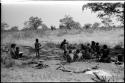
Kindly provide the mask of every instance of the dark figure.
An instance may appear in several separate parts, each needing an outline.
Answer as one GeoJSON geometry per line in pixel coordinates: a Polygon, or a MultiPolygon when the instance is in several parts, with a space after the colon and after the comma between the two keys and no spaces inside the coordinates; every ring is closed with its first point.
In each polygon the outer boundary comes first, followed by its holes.
{"type": "Polygon", "coordinates": [[[92,55],[91,52],[91,47],[89,43],[88,43],[86,47],[85,56],[86,59],[90,59],[92,55]]]}
{"type": "Polygon", "coordinates": [[[102,54],[100,61],[103,62],[110,62],[110,60],[109,56],[108,56],[110,51],[109,50],[107,46],[108,45],[103,45],[103,48],[101,50],[101,56],[102,54]]]}
{"type": "Polygon", "coordinates": [[[17,58],[21,58],[22,57],[22,53],[20,53],[19,47],[16,47],[16,53],[15,51],[16,57],[17,58]]]}
{"type": "Polygon", "coordinates": [[[89,52],[91,52],[91,47],[89,43],[88,42],[86,50],[89,52]]]}
{"type": "Polygon", "coordinates": [[[74,56],[74,61],[77,61],[78,59],[78,53],[80,52],[79,49],[77,49],[74,56]]]}
{"type": "Polygon", "coordinates": [[[69,62],[69,63],[73,61],[74,57],[73,59],[74,55],[72,52],[72,50],[69,50],[69,52],[67,56],[67,62],[69,62]]]}
{"type": "Polygon", "coordinates": [[[16,59],[16,53],[15,55],[16,47],[15,49],[16,45],[17,44],[11,44],[10,53],[11,57],[15,59],[16,59]]]}
{"type": "Polygon", "coordinates": [[[86,46],[83,44],[81,44],[81,50],[86,50],[86,46]]]}
{"type": "Polygon", "coordinates": [[[99,60],[100,56],[100,46],[98,42],[97,42],[95,46],[96,56],[97,60],[99,60]]]}
{"type": "Polygon", "coordinates": [[[81,48],[80,49],[82,52],[82,57],[85,57],[86,53],[86,46],[83,44],[81,44],[81,48]]]}
{"type": "Polygon", "coordinates": [[[68,52],[68,50],[65,50],[64,53],[63,57],[66,61],[67,60],[68,52]]]}
{"type": "Polygon", "coordinates": [[[81,52],[78,48],[77,50],[74,58],[75,59],[78,61],[82,60],[83,56],[82,51],[81,52]]]}
{"type": "Polygon", "coordinates": [[[120,54],[118,54],[118,60],[119,62],[123,62],[124,60],[124,55],[120,54]]]}
{"type": "Polygon", "coordinates": [[[92,41],[91,44],[91,48],[94,52],[95,50],[95,41],[92,41]]]}
{"type": "Polygon", "coordinates": [[[37,57],[41,56],[39,55],[39,51],[41,46],[41,44],[40,44],[38,39],[36,39],[35,45],[36,57],[37,57]]]}
{"type": "Polygon", "coordinates": [[[51,26],[51,30],[56,30],[55,26],[51,26]]]}
{"type": "Polygon", "coordinates": [[[91,44],[91,53],[92,55],[91,54],[92,57],[95,56],[95,41],[92,41],[91,44]]]}
{"type": "Polygon", "coordinates": [[[60,48],[64,50],[65,51],[66,51],[68,47],[68,43],[65,38],[61,43],[60,48]]]}

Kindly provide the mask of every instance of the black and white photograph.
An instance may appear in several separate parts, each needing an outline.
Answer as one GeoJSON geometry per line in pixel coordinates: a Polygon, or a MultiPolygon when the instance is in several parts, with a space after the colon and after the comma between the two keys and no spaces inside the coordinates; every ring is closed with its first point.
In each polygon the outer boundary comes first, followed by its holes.
{"type": "Polygon", "coordinates": [[[1,82],[124,82],[124,22],[124,13],[125,1],[120,0],[116,1],[110,0],[112,1],[106,0],[98,1],[92,0],[48,0],[1,0],[1,82]]]}

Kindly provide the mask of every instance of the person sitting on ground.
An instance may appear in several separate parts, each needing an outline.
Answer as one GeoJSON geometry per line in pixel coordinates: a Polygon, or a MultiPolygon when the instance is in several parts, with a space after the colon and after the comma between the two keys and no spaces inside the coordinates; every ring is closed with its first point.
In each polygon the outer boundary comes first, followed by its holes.
{"type": "Polygon", "coordinates": [[[11,44],[10,53],[10,54],[12,58],[16,59],[16,53],[15,55],[16,48],[15,50],[16,44],[11,44]]]}
{"type": "Polygon", "coordinates": [[[66,61],[67,60],[68,52],[68,50],[65,50],[64,53],[63,57],[66,61]]]}
{"type": "Polygon", "coordinates": [[[67,62],[69,62],[69,63],[74,61],[74,55],[73,50],[69,50],[69,53],[67,57],[67,62]]]}
{"type": "Polygon", "coordinates": [[[86,50],[86,46],[83,44],[81,44],[81,48],[79,49],[83,50],[86,50]]]}
{"type": "Polygon", "coordinates": [[[91,47],[93,51],[95,50],[95,46],[96,42],[95,41],[91,41],[91,47]]]}
{"type": "Polygon", "coordinates": [[[76,54],[77,58],[76,56],[77,60],[78,61],[82,60],[83,56],[82,51],[78,49],[77,48],[76,54]]]}
{"type": "Polygon", "coordinates": [[[15,51],[16,57],[17,58],[21,58],[22,56],[22,51],[21,53],[19,47],[16,47],[16,53],[15,51]]]}
{"type": "Polygon", "coordinates": [[[38,39],[36,39],[35,45],[36,57],[37,57],[41,56],[39,55],[39,51],[41,46],[41,44],[40,44],[38,39]]]}
{"type": "Polygon", "coordinates": [[[89,43],[88,43],[86,47],[85,56],[86,59],[90,59],[91,57],[91,47],[89,43]]]}
{"type": "Polygon", "coordinates": [[[103,62],[110,62],[109,51],[110,53],[109,47],[108,49],[107,45],[103,45],[103,48],[101,50],[101,57],[100,61],[103,62]]]}
{"type": "Polygon", "coordinates": [[[95,44],[96,42],[95,41],[91,41],[91,53],[92,55],[90,56],[94,57],[95,55],[95,44]]]}
{"type": "Polygon", "coordinates": [[[99,60],[100,54],[100,46],[98,42],[97,42],[95,46],[96,56],[97,60],[99,60]]]}
{"type": "Polygon", "coordinates": [[[86,52],[87,50],[90,54],[91,51],[91,47],[89,43],[87,45],[86,52]]]}

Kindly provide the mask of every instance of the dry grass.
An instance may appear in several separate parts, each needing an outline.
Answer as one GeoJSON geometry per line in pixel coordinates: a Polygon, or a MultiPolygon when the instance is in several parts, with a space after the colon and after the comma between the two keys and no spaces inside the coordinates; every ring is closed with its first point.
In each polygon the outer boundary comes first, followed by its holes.
{"type": "Polygon", "coordinates": [[[95,78],[90,78],[96,82],[109,82],[111,80],[106,78],[107,77],[102,76],[101,78],[98,74],[94,73],[93,73],[95,76],[95,78]]]}
{"type": "Polygon", "coordinates": [[[68,40],[71,43],[75,43],[79,44],[80,43],[84,43],[94,41],[100,42],[102,44],[106,44],[112,47],[115,47],[113,46],[120,44],[118,45],[124,46],[124,30],[122,29],[116,29],[108,31],[102,31],[96,30],[98,31],[93,31],[92,33],[86,32],[88,31],[76,30],[68,30],[67,32],[64,30],[58,30],[58,29],[53,31],[49,30],[42,32],[44,31],[28,31],[12,32],[3,32],[2,35],[2,43],[16,43],[20,45],[24,45],[33,46],[34,41],[37,37],[38,39],[39,37],[40,43],[51,42],[57,43],[61,42],[64,38],[68,40]]]}
{"type": "Polygon", "coordinates": [[[15,62],[14,61],[9,54],[5,53],[2,53],[1,56],[1,65],[7,68],[9,68],[15,65],[15,62]]]}
{"type": "MultiPolygon", "coordinates": [[[[19,62],[20,64],[19,59],[15,64],[15,60],[14,60],[4,52],[1,56],[1,63],[7,67],[10,67],[14,68],[13,70],[7,69],[2,70],[2,81],[4,82],[11,81],[16,82],[18,81],[23,82],[32,81],[30,82],[39,81],[47,81],[52,81],[61,82],[61,81],[65,82],[76,81],[76,82],[81,81],[91,81],[88,76],[90,75],[78,74],[65,73],[63,72],[54,70],[58,67],[57,62],[58,64],[62,61],[59,58],[62,54],[60,50],[56,48],[60,47],[59,46],[59,44],[64,38],[68,40],[71,44],[75,44],[75,42],[77,46],[80,43],[86,43],[92,41],[92,40],[100,42],[102,44],[107,44],[112,47],[116,46],[116,45],[120,46],[124,46],[124,30],[122,29],[117,29],[109,31],[98,31],[90,32],[79,30],[63,31],[56,29],[58,30],[50,31],[52,30],[42,31],[33,31],[9,32],[3,32],[1,36],[2,40],[2,45],[4,45],[14,43],[21,47],[21,51],[23,51],[26,56],[30,58],[23,60],[27,62],[32,60],[31,59],[35,56],[33,49],[34,49],[34,43],[36,38],[39,38],[39,40],[43,47],[40,52],[41,52],[41,59],[45,60],[45,64],[49,65],[51,67],[45,68],[47,69],[38,70],[34,69],[28,66],[29,67],[21,68],[16,68],[11,66],[13,66],[19,62]]],[[[80,62],[78,63],[73,63],[66,66],[71,66],[71,67],[75,68],[84,67],[80,69],[89,68],[91,64],[91,66],[92,66],[97,63],[93,62],[93,63],[80,62]]],[[[104,69],[108,70],[115,69],[115,66],[110,64],[106,64],[100,63],[101,67],[104,69]]],[[[122,73],[121,73],[119,74],[124,74],[122,73]]]]}

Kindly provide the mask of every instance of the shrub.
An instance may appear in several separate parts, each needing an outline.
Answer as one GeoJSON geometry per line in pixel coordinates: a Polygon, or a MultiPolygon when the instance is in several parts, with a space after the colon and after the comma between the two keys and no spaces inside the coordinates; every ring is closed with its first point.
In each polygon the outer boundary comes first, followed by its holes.
{"type": "Polygon", "coordinates": [[[6,53],[2,53],[1,56],[1,64],[5,65],[3,66],[8,68],[11,67],[15,64],[15,63],[13,59],[9,56],[10,55],[6,53]]]}
{"type": "Polygon", "coordinates": [[[121,49],[122,48],[121,45],[117,45],[113,48],[116,49],[121,49]]]}
{"type": "Polygon", "coordinates": [[[53,48],[59,48],[59,44],[51,43],[53,42],[49,42],[45,44],[46,47],[53,48]]]}

